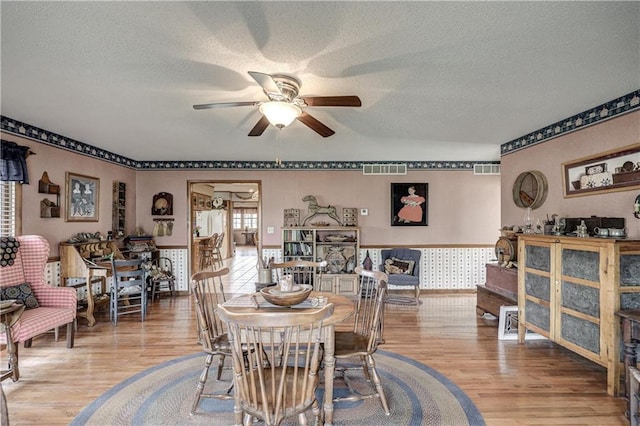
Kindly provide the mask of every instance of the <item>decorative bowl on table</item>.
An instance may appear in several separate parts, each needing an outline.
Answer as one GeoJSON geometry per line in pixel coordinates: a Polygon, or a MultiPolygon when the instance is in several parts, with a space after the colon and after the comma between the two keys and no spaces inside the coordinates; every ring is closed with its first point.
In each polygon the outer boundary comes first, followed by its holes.
{"type": "Polygon", "coordinates": [[[266,301],[275,305],[289,307],[301,303],[307,299],[314,288],[310,285],[294,285],[291,291],[282,291],[279,286],[266,287],[260,290],[260,292],[266,301]]]}

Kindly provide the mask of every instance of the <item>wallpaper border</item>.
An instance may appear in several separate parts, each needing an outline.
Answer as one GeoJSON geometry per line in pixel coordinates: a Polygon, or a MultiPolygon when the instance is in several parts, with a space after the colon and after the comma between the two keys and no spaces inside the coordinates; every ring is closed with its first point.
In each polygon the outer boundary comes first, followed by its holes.
{"type": "Polygon", "coordinates": [[[633,111],[640,108],[640,88],[630,93],[592,108],[588,110],[564,119],[508,142],[501,145],[501,156],[541,143],[548,141],[557,137],[619,116],[633,111]]]}
{"type": "Polygon", "coordinates": [[[0,129],[8,133],[27,138],[48,145],[133,169],[140,170],[232,170],[240,171],[253,170],[272,170],[276,171],[297,170],[343,170],[347,171],[362,170],[364,164],[394,164],[403,163],[407,165],[407,171],[416,170],[473,170],[475,164],[499,164],[499,161],[358,161],[295,161],[283,162],[279,164],[274,161],[227,161],[205,160],[170,161],[136,160],[57,134],[5,116],[0,116],[0,129]]]}

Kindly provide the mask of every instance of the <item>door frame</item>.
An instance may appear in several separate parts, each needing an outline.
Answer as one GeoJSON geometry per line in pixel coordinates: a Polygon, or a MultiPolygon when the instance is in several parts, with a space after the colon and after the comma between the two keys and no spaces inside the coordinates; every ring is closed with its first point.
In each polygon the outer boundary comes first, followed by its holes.
{"type": "MultiPolygon", "coordinates": [[[[193,230],[194,211],[192,203],[192,194],[200,191],[193,191],[194,185],[211,185],[213,188],[212,195],[215,191],[215,185],[249,184],[253,184],[257,185],[257,190],[259,194],[259,198],[257,202],[258,216],[257,232],[258,236],[257,247],[257,253],[262,253],[262,180],[243,180],[239,179],[235,180],[225,179],[192,179],[187,181],[188,225],[187,230],[188,234],[188,253],[190,276],[197,271],[195,259],[192,258],[194,241],[193,230]]],[[[233,247],[233,200],[231,198],[227,205],[227,223],[225,232],[228,237],[226,240],[226,250],[229,259],[234,256],[233,247]]]]}

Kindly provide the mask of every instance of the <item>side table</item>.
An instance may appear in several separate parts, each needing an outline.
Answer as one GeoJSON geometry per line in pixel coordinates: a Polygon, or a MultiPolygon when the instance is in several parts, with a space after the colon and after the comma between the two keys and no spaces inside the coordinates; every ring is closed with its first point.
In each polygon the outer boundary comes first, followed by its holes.
{"type": "Polygon", "coordinates": [[[8,370],[0,370],[0,381],[3,381],[7,378],[11,377],[14,382],[19,379],[19,374],[18,359],[17,346],[13,339],[11,332],[12,327],[20,318],[25,309],[25,305],[15,303],[7,308],[0,309],[0,321],[5,329],[6,335],[8,359],[8,370]]]}

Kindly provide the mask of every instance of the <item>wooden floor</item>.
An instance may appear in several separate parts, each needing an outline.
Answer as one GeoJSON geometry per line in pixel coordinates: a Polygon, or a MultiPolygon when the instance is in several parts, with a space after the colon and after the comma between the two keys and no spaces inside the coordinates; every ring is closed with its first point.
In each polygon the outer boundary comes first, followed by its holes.
{"type": "MultiPolygon", "coordinates": [[[[422,297],[422,304],[418,307],[389,305],[385,313],[385,344],[380,348],[413,358],[437,370],[458,385],[478,407],[488,425],[628,425],[624,415],[624,400],[606,395],[606,375],[604,369],[548,341],[529,341],[521,346],[517,342],[497,340],[497,321],[477,317],[475,311],[475,295],[431,295],[422,297]]],[[[151,304],[146,322],[140,322],[135,315],[120,319],[116,328],[108,322],[108,315],[102,314],[94,327],[89,328],[84,321],[80,321],[74,349],[66,349],[64,335],[55,343],[52,333],[35,339],[31,348],[20,347],[21,381],[5,380],[2,384],[8,400],[11,425],[67,425],[80,410],[110,388],[134,374],[165,361],[202,350],[196,342],[196,323],[191,298],[185,295],[174,298],[163,298],[151,304]]],[[[255,260],[238,256],[228,264],[238,266],[233,273],[235,284],[227,284],[233,291],[248,291],[254,284],[255,260]]],[[[2,362],[6,363],[6,352],[2,351],[2,362]]]]}

